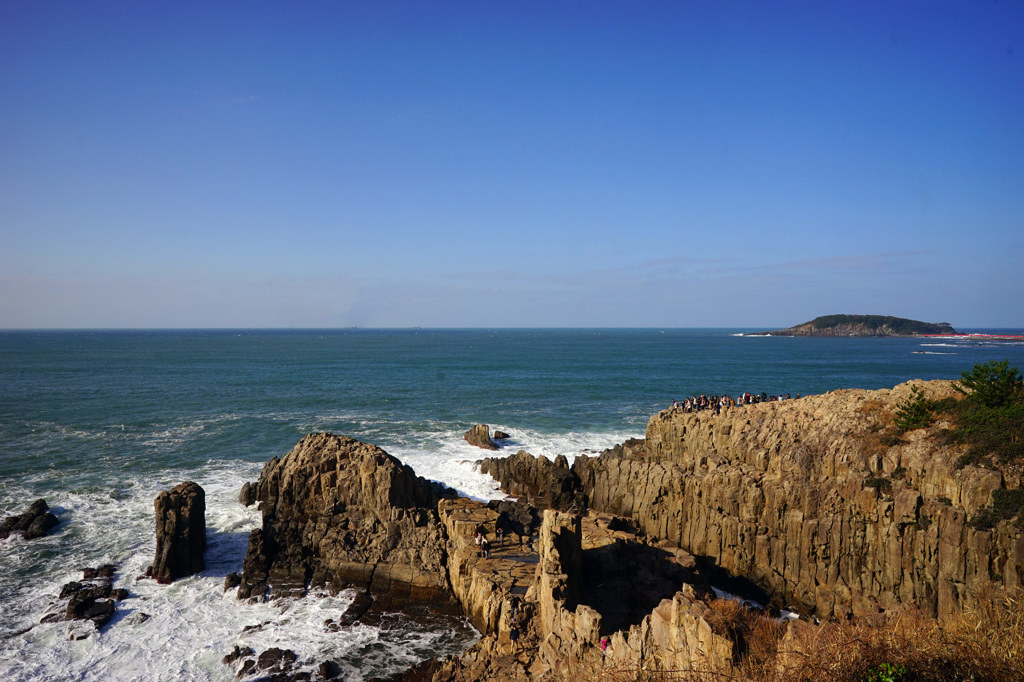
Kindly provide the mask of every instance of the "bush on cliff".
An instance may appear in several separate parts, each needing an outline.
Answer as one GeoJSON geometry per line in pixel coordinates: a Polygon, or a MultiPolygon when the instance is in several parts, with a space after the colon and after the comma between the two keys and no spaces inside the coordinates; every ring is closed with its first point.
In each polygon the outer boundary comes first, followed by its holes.
{"type": "Polygon", "coordinates": [[[894,423],[900,434],[912,430],[928,427],[934,418],[932,402],[925,397],[923,391],[915,385],[911,385],[911,395],[896,408],[894,423]]]}
{"type": "Polygon", "coordinates": [[[1024,391],[1024,381],[1017,367],[1009,367],[1009,360],[976,363],[970,372],[962,372],[959,381],[953,384],[953,389],[966,396],[972,401],[989,408],[1000,408],[1019,402],[1024,391]]]}
{"type": "Polygon", "coordinates": [[[967,445],[967,452],[957,460],[959,468],[969,464],[984,465],[991,459],[1003,464],[1024,460],[1024,382],[1018,369],[1010,366],[1007,360],[976,364],[970,372],[963,372],[959,381],[953,384],[954,389],[966,396],[963,400],[947,399],[932,403],[933,410],[949,414],[955,425],[953,441],[967,445]]]}

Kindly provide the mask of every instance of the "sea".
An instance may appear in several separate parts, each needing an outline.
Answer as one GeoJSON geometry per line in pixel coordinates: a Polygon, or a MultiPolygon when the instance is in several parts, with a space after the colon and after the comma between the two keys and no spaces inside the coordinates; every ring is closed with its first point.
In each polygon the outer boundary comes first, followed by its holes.
{"type": "MultiPolygon", "coordinates": [[[[0,331],[0,517],[21,514],[35,498],[45,498],[60,522],[48,537],[29,541],[16,536],[0,543],[0,681],[235,680],[235,670],[221,661],[235,647],[292,649],[309,671],[327,658],[340,664],[345,681],[394,674],[425,658],[462,652],[480,637],[467,620],[438,614],[389,614],[373,624],[357,623],[334,632],[324,621],[338,620],[354,596],[346,592],[248,605],[223,588],[226,574],[241,570],[248,533],[260,524],[259,512],[236,501],[243,482],[256,480],[268,459],[284,455],[308,432],[329,431],[373,443],[412,466],[420,474],[483,501],[504,496],[473,464],[486,453],[465,443],[463,433],[478,422],[510,433],[503,454],[525,450],[536,455],[592,455],[632,437],[642,437],[649,417],[686,396],[752,392],[795,397],[843,388],[885,389],[909,380],[954,379],[977,363],[1004,359],[1024,368],[1024,338],[795,338],[750,336],[751,329],[428,329],[252,330],[0,331]],[[206,490],[207,570],[165,587],[141,578],[155,553],[153,500],[158,493],[190,479],[206,490]],[[115,586],[129,590],[110,624],[81,640],[70,640],[68,623],[39,623],[65,583],[81,578],[82,567],[115,564],[115,586]]],[[[978,329],[970,332],[1024,336],[1024,330],[978,329]]]]}

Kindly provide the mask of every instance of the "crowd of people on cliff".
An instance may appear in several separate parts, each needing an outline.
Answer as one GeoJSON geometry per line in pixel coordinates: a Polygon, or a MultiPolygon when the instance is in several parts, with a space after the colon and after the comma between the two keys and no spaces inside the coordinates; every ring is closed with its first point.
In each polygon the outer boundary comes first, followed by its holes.
{"type": "MultiPolygon", "coordinates": [[[[722,408],[749,405],[765,402],[779,401],[792,399],[790,394],[780,395],[768,395],[763,392],[759,394],[744,393],[737,397],[715,395],[711,396],[704,395],[688,397],[681,403],[674,399],[671,410],[673,413],[680,412],[698,412],[706,410],[710,410],[717,414],[721,412],[722,408]]],[[[800,399],[800,394],[796,394],[796,398],[800,399]]]]}

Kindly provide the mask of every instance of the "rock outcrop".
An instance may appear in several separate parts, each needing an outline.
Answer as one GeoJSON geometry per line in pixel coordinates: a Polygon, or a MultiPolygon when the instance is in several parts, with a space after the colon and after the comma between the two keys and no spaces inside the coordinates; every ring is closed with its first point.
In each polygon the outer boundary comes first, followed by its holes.
{"type": "Polygon", "coordinates": [[[26,539],[35,539],[47,535],[50,530],[59,524],[59,520],[50,510],[44,499],[38,499],[30,505],[27,511],[18,516],[7,517],[0,525],[0,541],[16,534],[20,535],[26,539]]]}
{"type": "Polygon", "coordinates": [[[255,488],[263,518],[262,528],[251,532],[238,598],[304,594],[311,584],[339,589],[352,584],[366,587],[385,604],[432,600],[449,595],[445,545],[437,514],[438,500],[455,496],[455,492],[417,476],[413,470],[377,447],[335,434],[319,433],[304,437],[286,457],[272,459],[265,467],[255,488]]]}
{"type": "Polygon", "coordinates": [[[68,638],[74,640],[83,639],[106,625],[113,617],[117,602],[127,598],[128,590],[112,588],[116,567],[108,564],[99,567],[83,569],[82,581],[74,581],[64,585],[56,601],[52,602],[40,622],[45,623],[73,621],[68,630],[68,638]]]}
{"type": "Polygon", "coordinates": [[[161,492],[154,500],[156,523],[156,554],[153,565],[147,570],[147,575],[154,578],[161,584],[168,584],[179,578],[204,570],[205,566],[203,555],[206,549],[205,520],[205,491],[195,482],[184,482],[169,491],[161,492]]]}
{"type": "Polygon", "coordinates": [[[480,472],[490,475],[501,484],[502,491],[525,500],[528,504],[541,509],[550,508],[563,511],[574,510],[581,513],[586,507],[586,502],[579,479],[573,474],[564,455],[557,456],[553,462],[544,456],[534,457],[523,450],[514,455],[502,458],[486,458],[478,462],[480,472]]]}
{"type": "MultiPolygon", "coordinates": [[[[486,503],[455,497],[453,492],[416,476],[412,470],[377,447],[334,434],[310,434],[285,457],[268,462],[255,488],[263,515],[263,527],[252,533],[237,596],[244,598],[303,593],[313,583],[338,588],[351,584],[366,586],[377,602],[391,607],[443,598],[454,600],[484,636],[480,643],[458,658],[426,663],[416,668],[417,679],[450,680],[474,679],[545,680],[579,673],[586,680],[602,674],[611,655],[600,647],[601,636],[612,639],[616,666],[632,673],[669,661],[703,669],[727,669],[732,649],[702,619],[709,593],[693,556],[666,542],[654,546],[642,541],[626,520],[596,513],[585,515],[545,510],[540,523],[535,509],[522,502],[506,501],[486,503]],[[511,652],[510,636],[514,627],[534,653],[511,652]],[[492,543],[485,555],[473,537],[480,532],[492,543]]],[[[246,675],[265,670],[286,679],[298,679],[294,659],[285,665],[270,654],[265,667],[252,651],[235,650],[224,659],[246,675]]],[[[364,597],[351,619],[358,618],[370,604],[364,597]]]]}
{"type": "Polygon", "coordinates": [[[464,439],[472,445],[489,450],[499,450],[498,445],[491,440],[489,425],[483,424],[476,424],[464,434],[464,439]]]}
{"type": "MultiPolygon", "coordinates": [[[[1024,533],[1008,520],[991,529],[973,528],[968,520],[990,502],[993,489],[1022,487],[1020,472],[957,466],[958,448],[949,444],[947,423],[909,432],[900,439],[885,438],[895,408],[911,394],[909,382],[887,391],[840,390],[819,396],[726,409],[722,414],[663,411],[649,421],[644,448],[576,460],[574,468],[592,507],[631,518],[651,538],[667,540],[698,556],[713,577],[742,579],[779,605],[795,605],[798,610],[825,618],[864,616],[913,604],[928,616],[944,617],[1005,596],[1019,595],[1024,579],[1024,533]]],[[[949,381],[915,382],[930,399],[954,396],[949,381]]]]}

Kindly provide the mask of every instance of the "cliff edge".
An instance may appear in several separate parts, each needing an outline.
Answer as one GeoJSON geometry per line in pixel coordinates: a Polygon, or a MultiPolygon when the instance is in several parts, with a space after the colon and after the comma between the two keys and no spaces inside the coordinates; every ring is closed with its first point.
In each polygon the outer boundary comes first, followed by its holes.
{"type": "MultiPolygon", "coordinates": [[[[897,407],[911,396],[911,382],[888,390],[841,390],[806,398],[727,408],[721,415],[666,410],[650,418],[643,446],[607,451],[597,458],[579,457],[573,467],[593,508],[632,518],[649,537],[666,539],[698,557],[711,578],[748,580],[775,603],[825,618],[869,615],[910,606],[939,619],[1019,593],[1024,585],[1024,535],[1020,526],[1006,519],[987,529],[971,523],[972,517],[992,504],[993,491],[1021,489],[1022,475],[1018,468],[957,467],[963,446],[953,445],[947,421],[893,437],[891,427],[897,407]]],[[[949,381],[912,382],[931,400],[956,396],[949,381]]]]}

